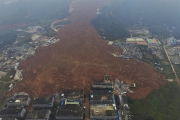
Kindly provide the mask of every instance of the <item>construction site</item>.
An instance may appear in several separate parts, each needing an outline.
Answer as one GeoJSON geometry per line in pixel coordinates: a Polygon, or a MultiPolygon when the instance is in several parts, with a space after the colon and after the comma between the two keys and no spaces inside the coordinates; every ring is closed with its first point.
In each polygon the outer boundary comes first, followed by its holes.
{"type": "Polygon", "coordinates": [[[43,96],[64,89],[85,89],[85,94],[89,94],[91,88],[91,84],[95,81],[102,80],[104,75],[107,74],[111,75],[112,80],[116,78],[120,80],[126,81],[128,83],[136,83],[136,87],[133,94],[129,94],[130,97],[134,99],[139,99],[144,98],[154,89],[158,89],[163,83],[163,79],[162,75],[158,73],[149,65],[147,63],[136,60],[132,60],[120,59],[115,57],[110,53],[119,52],[123,51],[113,46],[109,46],[107,41],[102,40],[100,36],[91,24],[91,20],[96,16],[97,9],[101,8],[106,5],[111,3],[111,0],[87,0],[83,1],[75,2],[70,8],[75,10],[73,10],[68,18],[71,22],[60,29],[54,39],[62,39],[56,43],[49,46],[37,48],[35,55],[31,56],[26,60],[20,63],[19,69],[23,69],[23,80],[17,83],[17,85],[13,88],[12,93],[21,91],[26,92],[33,96],[43,96]]]}

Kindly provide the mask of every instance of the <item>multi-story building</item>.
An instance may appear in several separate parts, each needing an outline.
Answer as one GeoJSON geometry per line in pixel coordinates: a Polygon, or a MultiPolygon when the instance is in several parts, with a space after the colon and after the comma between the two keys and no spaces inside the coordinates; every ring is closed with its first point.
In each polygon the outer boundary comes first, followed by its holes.
{"type": "Polygon", "coordinates": [[[41,108],[44,109],[48,109],[53,108],[54,98],[55,97],[47,97],[49,98],[43,97],[37,97],[39,98],[34,98],[34,100],[33,105],[32,105],[34,109],[40,108],[41,110],[41,108]]]}
{"type": "Polygon", "coordinates": [[[7,109],[4,109],[0,110],[0,118],[23,118],[26,112],[26,110],[24,108],[20,109],[16,109],[11,108],[7,109]]]}
{"type": "Polygon", "coordinates": [[[31,99],[27,93],[25,93],[21,92],[21,93],[14,94],[12,97],[7,100],[6,105],[9,107],[25,107],[29,106],[31,99]]]}
{"type": "Polygon", "coordinates": [[[115,103],[114,99],[113,92],[112,90],[91,90],[90,95],[90,104],[114,104],[115,103]]]}
{"type": "Polygon", "coordinates": [[[59,107],[56,113],[56,119],[59,120],[83,120],[84,116],[83,118],[84,115],[82,114],[84,113],[83,106],[79,105],[63,105],[65,106],[61,106],[60,109],[59,107]]]}
{"type": "Polygon", "coordinates": [[[49,110],[30,110],[27,115],[26,119],[24,120],[49,120],[50,119],[51,111],[49,110]]]}
{"type": "Polygon", "coordinates": [[[84,91],[82,90],[63,90],[61,93],[61,105],[76,104],[83,104],[84,102],[84,91]]]}
{"type": "Polygon", "coordinates": [[[101,89],[112,90],[113,88],[113,83],[110,79],[110,76],[109,75],[105,75],[104,78],[104,80],[100,82],[96,82],[92,84],[92,89],[100,89],[103,90],[101,89]]]}

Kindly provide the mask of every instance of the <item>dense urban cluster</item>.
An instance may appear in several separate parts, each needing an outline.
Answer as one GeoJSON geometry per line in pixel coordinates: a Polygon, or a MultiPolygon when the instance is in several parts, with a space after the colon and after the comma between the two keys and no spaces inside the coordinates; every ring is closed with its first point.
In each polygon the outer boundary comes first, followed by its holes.
{"type": "Polygon", "coordinates": [[[45,36],[46,32],[44,28],[38,25],[39,26],[33,26],[29,27],[25,30],[21,29],[17,29],[18,34],[17,37],[16,41],[10,45],[7,45],[3,47],[1,52],[0,53],[0,77],[1,81],[0,82],[1,86],[8,85],[9,87],[9,92],[15,85],[16,81],[19,81],[23,79],[22,72],[24,70],[19,70],[18,67],[20,62],[25,60],[29,57],[35,54],[36,51],[39,46],[48,46],[55,43],[59,41],[61,39],[56,39],[53,37],[49,37],[45,36]]]}

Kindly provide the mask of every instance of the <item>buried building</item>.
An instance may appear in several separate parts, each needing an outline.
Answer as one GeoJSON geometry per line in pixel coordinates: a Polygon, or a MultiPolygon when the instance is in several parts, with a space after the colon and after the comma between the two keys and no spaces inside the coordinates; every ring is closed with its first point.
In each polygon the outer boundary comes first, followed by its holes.
{"type": "Polygon", "coordinates": [[[97,89],[103,89],[112,90],[113,88],[113,83],[110,79],[110,76],[109,75],[105,75],[104,78],[104,80],[100,82],[96,82],[92,84],[92,89],[97,90],[95,89],[99,90],[97,89]]]}
{"type": "Polygon", "coordinates": [[[25,115],[26,110],[24,108],[20,109],[16,109],[11,108],[7,109],[4,109],[0,110],[0,118],[23,118],[25,115]]]}
{"type": "Polygon", "coordinates": [[[6,105],[9,107],[28,107],[30,103],[31,99],[27,93],[24,93],[23,92],[15,94],[7,100],[6,105]]]}
{"type": "Polygon", "coordinates": [[[83,104],[84,102],[84,91],[82,90],[62,90],[61,95],[61,105],[76,104],[83,104]]]}

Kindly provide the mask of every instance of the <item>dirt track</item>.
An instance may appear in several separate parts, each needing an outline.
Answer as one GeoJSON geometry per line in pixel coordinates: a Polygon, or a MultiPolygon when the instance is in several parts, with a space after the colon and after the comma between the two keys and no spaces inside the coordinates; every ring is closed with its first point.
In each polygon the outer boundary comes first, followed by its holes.
{"type": "Polygon", "coordinates": [[[124,60],[116,58],[108,52],[119,49],[117,49],[107,45],[107,42],[101,39],[101,38],[97,32],[91,24],[91,20],[95,17],[97,8],[100,8],[106,4],[110,4],[108,3],[112,0],[84,0],[80,2],[75,2],[73,5],[74,10],[71,14],[71,16],[67,19],[71,20],[71,24],[67,25],[60,30],[56,37],[62,39],[57,43],[47,47],[39,48],[39,51],[33,56],[20,64],[20,68],[24,69],[23,77],[23,81],[19,82],[15,88],[14,87],[14,92],[21,91],[27,92],[34,96],[43,95],[47,95],[53,92],[60,91],[61,89],[80,88],[84,88],[87,94],[89,92],[91,84],[95,81],[92,80],[102,80],[103,76],[107,74],[111,75],[112,79],[118,78],[119,80],[123,80],[129,82],[137,82],[137,87],[134,94],[130,94],[131,98],[137,98],[137,99],[146,97],[152,89],[157,89],[162,82],[162,77],[154,71],[152,67],[145,63],[139,61],[133,60],[124,60]]]}

